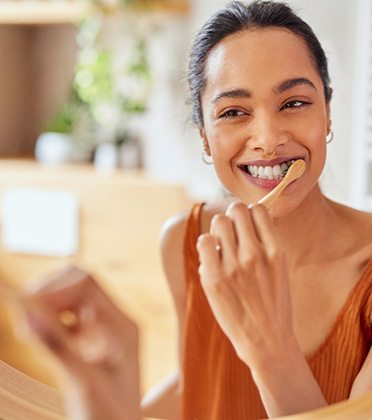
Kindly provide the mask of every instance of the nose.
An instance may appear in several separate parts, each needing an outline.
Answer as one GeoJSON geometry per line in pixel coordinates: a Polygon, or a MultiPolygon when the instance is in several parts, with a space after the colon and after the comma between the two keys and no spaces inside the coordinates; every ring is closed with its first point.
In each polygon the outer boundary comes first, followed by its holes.
{"type": "Polygon", "coordinates": [[[265,157],[274,157],[279,148],[288,142],[288,135],[284,129],[280,125],[279,121],[272,117],[263,114],[261,115],[256,115],[253,121],[251,121],[251,132],[247,143],[249,148],[262,155],[265,157]]]}

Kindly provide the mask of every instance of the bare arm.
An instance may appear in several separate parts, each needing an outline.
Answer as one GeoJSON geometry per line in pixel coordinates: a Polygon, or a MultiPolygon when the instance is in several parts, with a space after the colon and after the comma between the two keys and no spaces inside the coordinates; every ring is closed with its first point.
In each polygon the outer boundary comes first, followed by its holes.
{"type": "MultiPolygon", "coordinates": [[[[179,360],[181,360],[181,347],[185,309],[186,294],[185,288],[183,246],[186,223],[186,215],[182,215],[169,219],[163,227],[161,238],[161,253],[164,270],[173,299],[177,315],[178,329],[178,344],[179,360]]],[[[176,420],[181,418],[182,373],[180,367],[177,371],[149,391],[144,397],[142,401],[142,412],[144,416],[170,420],[176,420]]]]}

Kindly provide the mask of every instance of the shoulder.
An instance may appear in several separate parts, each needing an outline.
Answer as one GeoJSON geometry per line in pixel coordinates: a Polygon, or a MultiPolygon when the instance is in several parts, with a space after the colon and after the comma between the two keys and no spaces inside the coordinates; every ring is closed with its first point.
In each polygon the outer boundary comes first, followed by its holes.
{"type": "MultiPolygon", "coordinates": [[[[161,231],[161,237],[160,241],[161,247],[161,254],[164,271],[174,299],[177,301],[183,301],[185,294],[185,272],[184,245],[190,211],[187,211],[170,218],[165,222],[161,231]]],[[[229,204],[233,200],[229,199],[211,203],[207,203],[203,205],[200,216],[201,227],[200,228],[200,234],[209,231],[210,222],[215,214],[225,212],[229,204]]]]}
{"type": "Polygon", "coordinates": [[[172,266],[183,266],[183,252],[184,240],[186,232],[187,222],[189,215],[188,211],[171,217],[164,224],[162,228],[160,240],[162,261],[166,274],[170,270],[172,266]]]}
{"type": "MultiPolygon", "coordinates": [[[[372,213],[370,212],[359,210],[343,204],[332,202],[332,204],[340,215],[355,226],[358,229],[364,230],[372,227],[372,213]]],[[[370,230],[367,232],[372,236],[372,231],[370,230]]]]}
{"type": "Polygon", "coordinates": [[[367,258],[372,258],[372,213],[352,208],[342,204],[332,202],[332,205],[343,221],[344,230],[340,230],[345,233],[345,238],[347,238],[352,250],[354,250],[359,253],[359,251],[365,253],[367,258]]]}
{"type": "Polygon", "coordinates": [[[335,203],[335,207],[338,214],[342,216],[343,221],[343,225],[337,233],[339,241],[338,246],[343,252],[344,259],[350,268],[355,275],[351,278],[359,279],[364,278],[364,284],[368,285],[366,291],[367,295],[367,302],[365,308],[365,313],[366,319],[372,321],[372,300],[370,296],[372,286],[372,214],[368,212],[362,211],[343,205],[335,203]]]}
{"type": "MultiPolygon", "coordinates": [[[[187,224],[192,210],[173,216],[166,221],[163,226],[161,232],[161,250],[163,261],[166,265],[168,261],[183,260],[182,252],[187,228],[187,224]]],[[[200,233],[203,233],[209,231],[210,222],[214,215],[225,212],[227,208],[235,199],[229,197],[229,198],[215,202],[205,203],[202,207],[200,215],[200,220],[201,224],[200,233]]]]}
{"type": "Polygon", "coordinates": [[[184,212],[173,216],[166,220],[162,228],[161,233],[161,248],[167,250],[172,249],[174,245],[182,242],[186,231],[186,227],[187,221],[189,214],[188,212],[184,212]]]}
{"type": "MultiPolygon", "coordinates": [[[[173,250],[175,246],[178,247],[183,245],[183,241],[186,233],[187,223],[191,213],[191,208],[190,211],[181,213],[171,217],[164,223],[161,232],[161,249],[167,252],[173,250]]],[[[225,212],[230,204],[237,199],[235,199],[230,197],[219,201],[205,203],[202,207],[200,215],[201,227],[201,233],[207,232],[209,229],[210,222],[214,215],[225,212]]]]}
{"type": "Polygon", "coordinates": [[[214,216],[218,214],[225,213],[227,210],[230,204],[238,200],[231,196],[230,196],[225,199],[213,202],[208,203],[203,207],[203,211],[201,217],[201,233],[205,233],[209,231],[211,221],[214,216]]]}
{"type": "Polygon", "coordinates": [[[162,264],[165,276],[176,307],[178,316],[182,316],[184,311],[186,296],[185,276],[184,269],[185,265],[183,248],[189,212],[185,212],[171,217],[164,224],[161,231],[160,243],[162,264]]]}
{"type": "Polygon", "coordinates": [[[350,211],[351,215],[350,219],[351,219],[352,226],[355,232],[355,236],[362,244],[366,244],[367,247],[370,251],[370,258],[372,258],[372,213],[351,209],[350,211]]]}

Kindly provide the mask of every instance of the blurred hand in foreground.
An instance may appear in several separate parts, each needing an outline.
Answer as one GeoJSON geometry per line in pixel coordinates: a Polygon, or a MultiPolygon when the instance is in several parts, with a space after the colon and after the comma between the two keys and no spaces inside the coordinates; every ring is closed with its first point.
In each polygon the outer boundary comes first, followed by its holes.
{"type": "Polygon", "coordinates": [[[48,277],[41,288],[25,295],[22,300],[26,315],[28,327],[50,351],[54,354],[61,364],[66,375],[65,397],[67,413],[71,419],[82,420],[136,420],[141,418],[140,409],[139,365],[138,356],[138,328],[124,313],[120,311],[92,277],[87,272],[75,267],[69,267],[48,277]]]}

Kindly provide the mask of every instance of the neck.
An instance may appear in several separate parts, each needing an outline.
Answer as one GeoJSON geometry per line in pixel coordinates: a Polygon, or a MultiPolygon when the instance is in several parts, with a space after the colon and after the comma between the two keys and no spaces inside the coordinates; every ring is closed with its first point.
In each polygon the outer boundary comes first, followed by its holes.
{"type": "Polygon", "coordinates": [[[279,235],[282,240],[287,255],[288,265],[292,270],[306,263],[317,262],[326,258],[326,250],[330,248],[332,237],[338,218],[332,202],[323,196],[317,183],[316,185],[301,204],[289,215],[275,219],[275,224],[279,235]]]}

